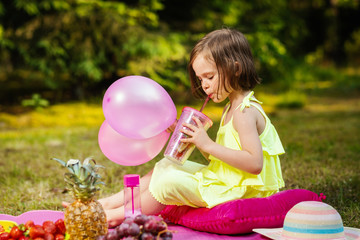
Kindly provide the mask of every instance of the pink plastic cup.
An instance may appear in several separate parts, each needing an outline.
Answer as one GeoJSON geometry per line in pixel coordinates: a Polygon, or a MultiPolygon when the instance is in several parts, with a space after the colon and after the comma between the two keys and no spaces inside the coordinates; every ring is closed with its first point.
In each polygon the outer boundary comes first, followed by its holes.
{"type": "Polygon", "coordinates": [[[208,130],[213,124],[212,120],[204,114],[195,109],[188,107],[184,107],[175,129],[172,135],[165,151],[164,156],[168,159],[180,165],[183,165],[185,161],[186,161],[193,151],[195,147],[195,145],[191,143],[183,143],[179,140],[181,139],[189,137],[179,130],[187,128],[183,126],[183,123],[189,123],[195,125],[197,124],[193,119],[193,117],[197,117],[201,121],[203,125],[205,130],[208,130]]]}

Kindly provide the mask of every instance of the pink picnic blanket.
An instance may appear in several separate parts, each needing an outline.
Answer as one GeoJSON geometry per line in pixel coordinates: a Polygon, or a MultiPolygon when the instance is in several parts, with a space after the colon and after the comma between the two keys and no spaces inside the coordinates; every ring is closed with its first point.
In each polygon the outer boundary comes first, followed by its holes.
{"type": "MultiPolygon", "coordinates": [[[[173,240],[211,240],[215,239],[226,240],[233,240],[237,239],[248,240],[263,240],[268,239],[256,233],[252,233],[243,235],[222,235],[211,233],[197,231],[189,228],[178,225],[170,224],[169,225],[168,229],[174,231],[173,240]]],[[[26,212],[18,216],[14,216],[5,214],[0,214],[0,220],[8,220],[13,221],[19,224],[24,223],[29,220],[33,220],[35,224],[41,224],[47,220],[55,221],[59,219],[63,219],[65,214],[61,211],[43,210],[35,210],[33,211],[26,212]]]]}
{"type": "Polygon", "coordinates": [[[176,231],[173,235],[173,239],[176,240],[213,240],[217,239],[222,240],[264,240],[269,238],[264,237],[261,235],[256,233],[252,233],[244,235],[221,235],[213,233],[202,232],[178,225],[171,225],[171,223],[167,229],[176,231]]]}

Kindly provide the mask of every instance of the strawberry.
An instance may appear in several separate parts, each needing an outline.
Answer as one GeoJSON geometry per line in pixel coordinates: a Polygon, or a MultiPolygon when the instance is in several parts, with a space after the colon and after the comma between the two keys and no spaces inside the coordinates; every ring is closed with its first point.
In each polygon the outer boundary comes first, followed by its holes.
{"type": "Polygon", "coordinates": [[[55,236],[55,240],[64,240],[65,239],[64,235],[60,234],[58,234],[55,236]]]}
{"type": "Polygon", "coordinates": [[[42,227],[43,226],[37,225],[33,225],[35,226],[31,227],[29,232],[30,238],[35,240],[35,239],[40,237],[41,238],[45,235],[45,231],[44,230],[42,227]]]}
{"type": "Polygon", "coordinates": [[[22,236],[17,240],[29,240],[29,237],[23,236],[22,236]]]}
{"type": "Polygon", "coordinates": [[[9,240],[10,238],[10,233],[6,232],[4,232],[0,234],[0,240],[9,240]]]}
{"type": "Polygon", "coordinates": [[[23,234],[23,233],[19,228],[18,226],[13,226],[11,229],[10,234],[11,238],[16,239],[20,238],[23,234]]]}
{"type": "Polygon", "coordinates": [[[58,219],[55,223],[57,229],[57,233],[63,234],[64,235],[66,231],[66,226],[65,228],[64,220],[62,219],[58,219]]]}
{"type": "Polygon", "coordinates": [[[44,239],[47,240],[54,240],[55,238],[53,234],[51,233],[46,232],[44,236],[44,239]]]}
{"type": "Polygon", "coordinates": [[[57,230],[56,226],[53,221],[45,221],[42,226],[43,226],[44,231],[48,233],[55,234],[57,230]]]}
{"type": "Polygon", "coordinates": [[[25,224],[26,229],[29,229],[35,225],[33,221],[32,220],[28,220],[25,224]]]}

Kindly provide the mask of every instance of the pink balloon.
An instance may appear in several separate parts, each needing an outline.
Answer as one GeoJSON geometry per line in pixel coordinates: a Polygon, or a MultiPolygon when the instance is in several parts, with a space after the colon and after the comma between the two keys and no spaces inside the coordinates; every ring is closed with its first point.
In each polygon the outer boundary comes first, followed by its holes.
{"type": "Polygon", "coordinates": [[[139,139],[149,138],[157,135],[165,130],[175,121],[177,113],[175,105],[169,95],[161,85],[148,78],[140,76],[126,76],[128,77],[121,78],[114,82],[106,91],[103,100],[103,110],[106,120],[112,128],[122,135],[130,138],[139,139]]]}
{"type": "Polygon", "coordinates": [[[98,137],[98,141],[100,148],[105,156],[112,161],[118,164],[128,166],[134,166],[142,164],[149,161],[159,154],[162,149],[166,143],[169,137],[170,133],[164,131],[157,135],[153,137],[145,139],[134,139],[125,137],[121,135],[113,129],[105,120],[101,126],[99,132],[98,137]]]}

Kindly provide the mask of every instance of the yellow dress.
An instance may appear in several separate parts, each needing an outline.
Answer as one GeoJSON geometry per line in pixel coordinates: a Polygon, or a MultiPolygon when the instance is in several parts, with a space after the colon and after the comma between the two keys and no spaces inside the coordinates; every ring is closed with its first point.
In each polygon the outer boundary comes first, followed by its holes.
{"type": "MultiPolygon", "coordinates": [[[[283,154],[284,150],[275,128],[263,110],[253,102],[261,103],[253,97],[252,91],[237,108],[241,111],[246,107],[252,106],[258,109],[264,117],[266,121],[265,129],[259,137],[263,148],[263,169],[259,175],[254,175],[243,171],[229,165],[211,155],[209,157],[210,162],[207,166],[187,160],[183,166],[178,165],[164,158],[155,165],[149,187],[150,192],[156,200],[165,205],[186,205],[194,207],[206,207],[210,208],[217,205],[231,200],[243,198],[266,197],[278,192],[280,188],[284,187],[284,183],[281,170],[279,155],[283,154]]],[[[225,126],[223,122],[229,108],[228,106],[222,117],[216,140],[217,143],[232,149],[242,150],[238,134],[234,128],[232,122],[232,118],[225,126]]]]}

